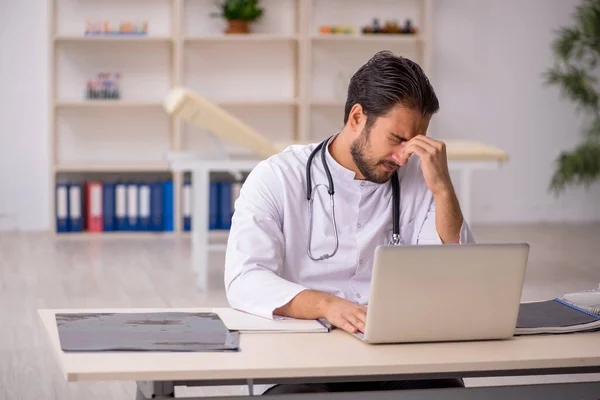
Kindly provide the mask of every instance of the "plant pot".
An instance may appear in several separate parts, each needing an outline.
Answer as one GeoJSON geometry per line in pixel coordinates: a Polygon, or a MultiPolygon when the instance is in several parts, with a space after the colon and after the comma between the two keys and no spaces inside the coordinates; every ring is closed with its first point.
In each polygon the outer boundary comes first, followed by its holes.
{"type": "Polygon", "coordinates": [[[249,29],[249,25],[248,21],[242,20],[229,20],[228,22],[228,26],[226,32],[228,34],[246,34],[250,32],[249,29]]]}

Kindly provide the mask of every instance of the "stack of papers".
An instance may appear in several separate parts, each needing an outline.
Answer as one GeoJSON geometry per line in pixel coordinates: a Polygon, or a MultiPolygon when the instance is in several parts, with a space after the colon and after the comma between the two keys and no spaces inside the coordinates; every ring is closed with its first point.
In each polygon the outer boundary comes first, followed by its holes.
{"type": "Polygon", "coordinates": [[[326,321],[316,320],[307,320],[288,318],[269,319],[258,316],[230,308],[216,308],[212,311],[218,315],[225,325],[231,331],[235,331],[243,333],[323,333],[329,332],[331,327],[326,321]]]}

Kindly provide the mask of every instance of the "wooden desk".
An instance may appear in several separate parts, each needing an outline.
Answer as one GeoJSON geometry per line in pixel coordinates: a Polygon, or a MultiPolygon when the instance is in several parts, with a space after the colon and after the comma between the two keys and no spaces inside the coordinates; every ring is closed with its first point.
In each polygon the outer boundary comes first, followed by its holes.
{"type": "MultiPolygon", "coordinates": [[[[340,380],[418,379],[440,377],[479,377],[600,372],[600,332],[579,334],[516,337],[512,340],[418,344],[368,345],[339,329],[328,333],[242,334],[240,340],[241,351],[233,353],[181,353],[151,352],[97,353],[65,353],[61,350],[55,320],[56,312],[141,312],[176,311],[203,312],[211,309],[120,309],[116,310],[38,310],[40,317],[66,381],[134,380],[146,386],[150,381],[154,391],[163,391],[168,395],[174,393],[173,387],[179,385],[234,385],[294,382],[312,382],[340,380]]],[[[600,382],[588,383],[596,394],[600,393],[600,382]]],[[[554,386],[551,392],[558,393],[554,386]]]]}

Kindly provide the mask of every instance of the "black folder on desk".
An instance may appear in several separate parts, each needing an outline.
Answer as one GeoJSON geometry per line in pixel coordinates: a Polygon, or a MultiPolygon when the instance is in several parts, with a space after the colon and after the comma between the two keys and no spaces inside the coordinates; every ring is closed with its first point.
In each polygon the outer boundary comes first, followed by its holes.
{"type": "Polygon", "coordinates": [[[239,351],[239,332],[230,332],[216,313],[159,312],[161,313],[93,313],[55,314],[61,349],[66,352],[97,351],[177,351],[182,352],[215,351],[239,351]]]}

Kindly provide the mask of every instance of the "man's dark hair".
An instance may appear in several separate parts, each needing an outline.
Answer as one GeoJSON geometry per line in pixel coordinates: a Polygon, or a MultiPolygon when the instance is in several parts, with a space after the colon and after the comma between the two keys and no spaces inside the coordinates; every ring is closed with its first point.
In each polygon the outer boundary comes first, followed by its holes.
{"type": "Polygon", "coordinates": [[[344,124],[347,122],[351,108],[357,103],[361,105],[367,117],[367,129],[375,122],[376,118],[386,114],[395,106],[400,103],[409,108],[418,110],[424,115],[432,115],[439,110],[439,103],[433,88],[424,72],[418,64],[411,60],[394,54],[386,50],[377,53],[353,75],[349,83],[347,100],[345,105],[344,124]]]}

